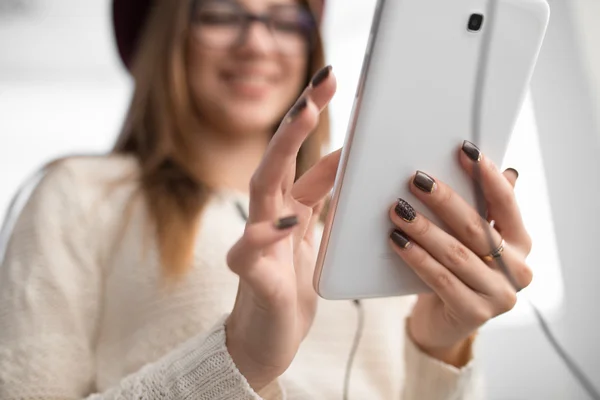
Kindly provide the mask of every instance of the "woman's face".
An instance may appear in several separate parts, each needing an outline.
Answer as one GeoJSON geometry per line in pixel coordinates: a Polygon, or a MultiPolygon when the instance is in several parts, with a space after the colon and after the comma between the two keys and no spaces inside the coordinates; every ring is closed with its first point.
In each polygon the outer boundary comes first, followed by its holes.
{"type": "Polygon", "coordinates": [[[309,37],[313,23],[308,11],[295,0],[200,0],[192,17],[188,54],[188,76],[193,98],[203,121],[220,130],[226,130],[228,134],[242,134],[246,132],[264,132],[273,128],[299,94],[306,80],[309,48],[309,37]]]}

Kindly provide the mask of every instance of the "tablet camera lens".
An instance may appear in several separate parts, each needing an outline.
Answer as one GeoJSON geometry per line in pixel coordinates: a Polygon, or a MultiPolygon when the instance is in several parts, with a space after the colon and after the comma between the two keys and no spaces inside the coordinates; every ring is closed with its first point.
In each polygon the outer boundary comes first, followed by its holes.
{"type": "Polygon", "coordinates": [[[470,17],[468,24],[468,30],[474,32],[475,32],[479,31],[482,27],[484,18],[482,14],[472,14],[470,17]]]}

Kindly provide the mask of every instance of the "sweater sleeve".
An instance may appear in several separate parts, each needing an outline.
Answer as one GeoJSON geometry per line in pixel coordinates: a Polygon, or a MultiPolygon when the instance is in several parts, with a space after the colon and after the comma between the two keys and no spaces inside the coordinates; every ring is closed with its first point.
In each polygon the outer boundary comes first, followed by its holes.
{"type": "Polygon", "coordinates": [[[473,359],[464,367],[460,369],[442,362],[427,355],[419,349],[405,329],[405,363],[406,373],[402,400],[480,400],[484,397],[482,379],[473,359]]]}
{"type": "MultiPolygon", "coordinates": [[[[260,399],[234,365],[225,345],[224,319],[216,322],[212,330],[192,338],[162,358],[121,381],[119,385],[103,393],[95,394],[95,338],[98,326],[102,293],[102,274],[94,250],[94,243],[102,239],[95,237],[92,221],[80,195],[84,189],[77,181],[73,168],[60,164],[49,171],[33,192],[15,223],[0,270],[0,398],[4,400],[68,400],[88,397],[95,400],[130,399],[260,399]]],[[[282,395],[275,382],[271,387],[265,389],[274,400],[282,395]]]]}
{"type": "Polygon", "coordinates": [[[154,399],[175,400],[181,399],[216,400],[232,399],[237,400],[258,400],[263,399],[282,399],[282,393],[277,381],[267,387],[259,394],[254,391],[235,366],[226,348],[224,322],[224,317],[207,334],[195,337],[186,342],[154,364],[150,364],[138,372],[124,379],[119,386],[102,393],[89,396],[88,400],[154,399]]]}

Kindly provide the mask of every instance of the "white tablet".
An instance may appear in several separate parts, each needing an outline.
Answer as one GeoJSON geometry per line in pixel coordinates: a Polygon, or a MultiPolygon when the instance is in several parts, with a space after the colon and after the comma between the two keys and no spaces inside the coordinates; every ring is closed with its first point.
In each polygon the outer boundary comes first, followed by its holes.
{"type": "MultiPolygon", "coordinates": [[[[353,299],[413,294],[429,290],[389,246],[389,235],[393,228],[389,215],[389,207],[400,197],[413,204],[419,204],[408,188],[408,180],[418,170],[425,171],[447,183],[468,201],[475,205],[472,181],[458,165],[457,150],[465,139],[471,141],[500,166],[526,93],[549,20],[549,6],[544,0],[379,0],[375,15],[352,114],[315,269],[314,286],[320,296],[329,299],[353,299]],[[481,133],[475,138],[474,117],[481,118],[481,133]]],[[[443,227],[440,221],[423,206],[418,210],[443,227]]]]}

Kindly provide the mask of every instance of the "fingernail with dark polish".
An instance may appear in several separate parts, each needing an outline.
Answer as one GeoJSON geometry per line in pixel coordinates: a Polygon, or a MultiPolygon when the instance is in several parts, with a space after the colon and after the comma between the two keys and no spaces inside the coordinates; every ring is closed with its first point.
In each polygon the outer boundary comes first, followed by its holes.
{"type": "Polygon", "coordinates": [[[332,69],[330,65],[323,68],[316,73],[312,79],[310,84],[313,88],[316,87],[326,80],[330,73],[332,69]]]}
{"type": "Polygon", "coordinates": [[[407,235],[403,232],[399,230],[394,230],[391,234],[390,236],[392,240],[396,245],[402,249],[408,249],[410,248],[412,244],[410,240],[407,235]]]}
{"type": "Polygon", "coordinates": [[[398,199],[398,202],[395,208],[396,214],[406,222],[413,222],[416,217],[416,212],[412,206],[409,203],[402,199],[398,199]]]}
{"type": "Polygon", "coordinates": [[[516,176],[516,178],[519,178],[519,172],[514,168],[507,168],[507,170],[509,170],[513,172],[516,176]]]}
{"type": "Polygon", "coordinates": [[[479,148],[474,144],[473,143],[466,140],[463,143],[462,149],[463,151],[472,161],[477,162],[481,161],[481,152],[479,148]]]}
{"type": "Polygon", "coordinates": [[[432,193],[435,189],[437,185],[434,179],[428,175],[421,171],[417,171],[413,181],[414,185],[419,189],[423,191],[428,193],[432,193]]]}
{"type": "Polygon", "coordinates": [[[279,219],[275,224],[276,229],[281,230],[285,230],[290,228],[298,224],[298,218],[295,216],[290,216],[279,219]]]}
{"type": "Polygon", "coordinates": [[[288,122],[290,122],[296,117],[307,107],[308,103],[306,99],[307,98],[302,97],[292,108],[288,114],[287,121],[288,122]]]}

